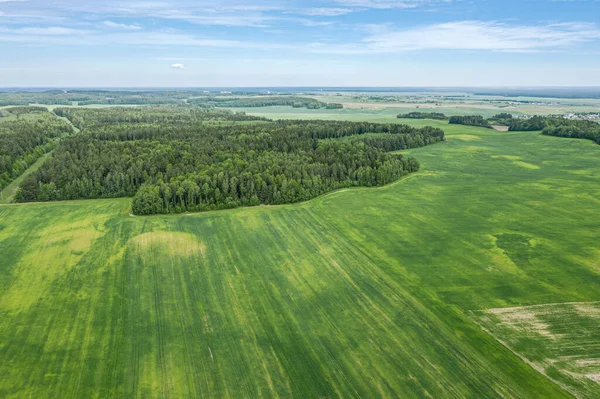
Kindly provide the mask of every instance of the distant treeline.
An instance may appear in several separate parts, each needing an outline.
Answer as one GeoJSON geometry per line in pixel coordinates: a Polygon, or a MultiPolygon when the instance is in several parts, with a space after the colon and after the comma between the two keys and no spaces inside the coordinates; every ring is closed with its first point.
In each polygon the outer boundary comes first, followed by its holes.
{"type": "Polygon", "coordinates": [[[89,99],[77,101],[77,106],[98,105],[170,105],[168,104],[174,105],[186,103],[182,99],[162,97],[158,98],[137,97],[125,96],[127,97],[113,98],[105,98],[89,99]]]}
{"type": "Polygon", "coordinates": [[[596,144],[600,144],[600,124],[591,121],[569,120],[568,123],[559,123],[545,128],[542,132],[544,135],[560,137],[584,139],[593,140],[596,144]]]}
{"type": "Polygon", "coordinates": [[[402,119],[425,119],[444,120],[448,120],[448,118],[445,114],[432,112],[433,113],[419,112],[411,112],[409,113],[404,114],[400,114],[396,117],[402,119]]]}
{"type": "Polygon", "coordinates": [[[289,106],[299,108],[318,109],[322,108],[331,109],[341,109],[344,105],[337,103],[325,103],[315,99],[290,95],[265,95],[257,93],[204,93],[196,91],[114,91],[92,90],[54,90],[41,92],[18,92],[0,93],[0,106],[14,105],[19,106],[27,106],[31,104],[78,106],[95,105],[178,105],[189,104],[204,108],[227,107],[248,107],[289,106]]]}
{"type": "Polygon", "coordinates": [[[509,131],[538,131],[543,129],[549,126],[554,125],[560,121],[565,121],[565,119],[559,118],[555,118],[539,116],[535,116],[528,119],[509,119],[504,121],[507,126],[509,126],[509,131]]]}
{"type": "Polygon", "coordinates": [[[501,114],[497,114],[487,120],[494,121],[498,121],[503,122],[501,121],[509,120],[513,119],[513,115],[509,113],[499,113],[501,114]]]}
{"type": "Polygon", "coordinates": [[[236,107],[240,108],[249,107],[287,106],[297,108],[318,109],[322,108],[331,109],[342,109],[344,105],[336,103],[325,103],[311,98],[292,96],[257,96],[242,98],[220,97],[201,97],[188,100],[188,103],[207,108],[214,107],[236,107]]]}
{"type": "Polygon", "coordinates": [[[582,120],[576,120],[552,117],[535,116],[529,119],[514,119],[509,122],[509,131],[537,131],[541,130],[544,135],[570,138],[587,139],[591,140],[600,145],[600,124],[592,121],[582,120]]]}
{"type": "Polygon", "coordinates": [[[247,115],[243,113],[236,113],[226,110],[209,110],[183,106],[177,107],[165,106],[159,107],[144,107],[126,108],[122,107],[106,108],[56,108],[54,111],[57,115],[68,118],[77,128],[82,129],[105,125],[146,123],[167,125],[197,123],[209,121],[213,123],[224,122],[267,121],[267,118],[247,115]]]}
{"type": "Polygon", "coordinates": [[[114,91],[92,90],[71,90],[67,91],[59,90],[51,90],[42,92],[16,92],[0,93],[0,106],[7,106],[11,105],[20,106],[27,106],[31,104],[56,105],[64,105],[69,106],[73,105],[110,104],[131,104],[136,105],[159,104],[179,104],[183,103],[185,99],[197,94],[197,92],[175,91],[114,91]]]}
{"type": "Polygon", "coordinates": [[[332,190],[347,187],[384,185],[419,169],[417,160],[388,152],[431,144],[445,139],[441,129],[427,128],[419,129],[397,124],[381,124],[328,121],[247,121],[245,114],[240,114],[172,108],[167,118],[162,108],[126,109],[114,113],[114,109],[92,110],[57,110],[60,114],[74,118],[84,131],[80,134],[62,140],[52,156],[40,170],[26,178],[16,196],[18,202],[133,196],[132,211],[139,215],[211,210],[263,204],[280,204],[307,200],[332,190]]]}
{"type": "Polygon", "coordinates": [[[504,125],[509,127],[509,131],[542,131],[543,135],[572,138],[588,139],[600,144],[600,124],[592,121],[584,120],[575,120],[549,116],[535,116],[527,119],[521,118],[514,118],[512,114],[506,113],[500,113],[486,120],[480,116],[459,116],[450,118],[450,123],[486,127],[492,127],[491,123],[504,125]]]}
{"type": "Polygon", "coordinates": [[[472,126],[482,127],[491,129],[492,127],[489,121],[481,116],[476,115],[474,116],[452,116],[449,120],[449,124],[458,124],[472,126]]]}
{"type": "Polygon", "coordinates": [[[15,107],[2,110],[3,116],[0,120],[0,189],[2,189],[19,176],[40,157],[54,148],[56,139],[64,135],[73,133],[73,127],[67,122],[60,119],[55,115],[49,112],[45,108],[33,107],[15,107]]]}

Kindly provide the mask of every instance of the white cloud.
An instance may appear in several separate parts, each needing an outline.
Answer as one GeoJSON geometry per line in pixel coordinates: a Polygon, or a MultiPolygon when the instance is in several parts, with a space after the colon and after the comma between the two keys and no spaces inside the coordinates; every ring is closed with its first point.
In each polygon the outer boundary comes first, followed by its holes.
{"type": "Polygon", "coordinates": [[[288,12],[304,15],[311,16],[322,16],[331,17],[344,15],[353,12],[353,10],[348,8],[335,8],[324,7],[320,8],[311,8],[293,10],[288,12]]]}
{"type": "Polygon", "coordinates": [[[261,15],[241,14],[221,14],[205,15],[194,13],[172,10],[157,12],[154,16],[160,18],[177,20],[181,20],[196,24],[203,25],[238,26],[236,27],[267,27],[267,21],[275,19],[261,15]]]}
{"type": "Polygon", "coordinates": [[[311,19],[301,18],[297,18],[293,19],[290,19],[290,21],[293,21],[301,24],[308,27],[316,27],[329,26],[333,24],[333,22],[329,21],[320,21],[311,19]]]}
{"type": "Polygon", "coordinates": [[[384,9],[399,8],[405,9],[416,8],[421,6],[430,5],[438,3],[450,3],[454,0],[333,0],[337,3],[349,7],[372,8],[384,9]]]}
{"type": "Polygon", "coordinates": [[[61,27],[26,27],[23,28],[12,30],[12,32],[21,34],[25,35],[46,36],[53,36],[72,35],[85,33],[86,31],[61,27]]]}
{"type": "MultiPolygon", "coordinates": [[[[181,20],[196,24],[209,25],[236,26],[265,27],[268,21],[276,18],[272,15],[267,15],[266,13],[286,10],[282,7],[260,4],[263,0],[256,0],[258,4],[252,5],[244,4],[236,0],[224,0],[216,3],[206,0],[180,0],[175,2],[124,0],[109,0],[99,3],[83,0],[58,0],[51,2],[40,0],[31,0],[20,2],[4,2],[0,1],[2,7],[1,12],[7,15],[22,18],[55,18],[61,16],[71,19],[76,14],[97,18],[111,18],[115,17],[136,18],[148,18],[181,20]]],[[[116,24],[109,27],[115,28],[119,25],[121,29],[136,29],[131,25],[119,24],[109,21],[107,22],[116,24]]]]}
{"type": "MultiPolygon", "coordinates": [[[[595,24],[579,23],[565,23],[535,26],[527,25],[511,25],[499,22],[465,21],[428,25],[399,30],[389,25],[368,26],[363,39],[355,42],[317,43],[284,43],[272,41],[230,40],[173,31],[137,31],[117,30],[113,32],[89,31],[57,27],[31,27],[16,29],[0,28],[0,42],[9,42],[40,46],[56,45],[91,46],[131,46],[162,47],[175,46],[225,48],[239,48],[262,51],[289,51],[337,55],[344,54],[390,54],[422,50],[457,50],[511,52],[555,51],[586,43],[597,42],[600,38],[600,31],[595,24]]],[[[299,23],[321,25],[331,23],[308,20],[304,21],[295,20],[299,23]]]]}
{"type": "Polygon", "coordinates": [[[513,25],[497,22],[469,21],[458,21],[449,23],[437,24],[401,30],[383,30],[368,36],[358,43],[342,45],[331,48],[325,48],[319,43],[313,44],[312,51],[319,52],[345,54],[380,53],[393,53],[418,50],[478,50],[516,52],[525,52],[558,49],[599,39],[600,31],[594,24],[580,23],[565,23],[540,26],[513,25]]]}
{"type": "Polygon", "coordinates": [[[185,69],[187,68],[183,65],[185,64],[177,63],[176,64],[172,64],[170,67],[170,68],[175,69],[185,69]]]}
{"type": "Polygon", "coordinates": [[[0,46],[2,42],[36,46],[117,46],[158,48],[175,46],[216,48],[221,49],[247,49],[261,51],[267,51],[289,49],[301,50],[300,48],[289,44],[273,43],[245,40],[230,40],[173,31],[121,31],[117,32],[83,31],[72,30],[75,34],[51,35],[39,35],[44,30],[31,29],[28,34],[11,29],[0,28],[0,46]]]}
{"type": "Polygon", "coordinates": [[[112,22],[113,21],[104,21],[103,24],[104,26],[115,29],[132,30],[139,30],[143,29],[140,26],[136,25],[130,25],[112,22]]]}

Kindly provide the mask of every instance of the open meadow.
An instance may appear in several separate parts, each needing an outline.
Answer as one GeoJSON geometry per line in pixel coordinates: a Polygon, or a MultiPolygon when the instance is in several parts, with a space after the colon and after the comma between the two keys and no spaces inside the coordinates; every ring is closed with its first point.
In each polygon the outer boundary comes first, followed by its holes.
{"type": "MultiPolygon", "coordinates": [[[[560,357],[572,355],[559,341],[502,323],[496,310],[574,301],[591,310],[587,326],[597,326],[597,304],[600,299],[600,146],[591,142],[455,125],[434,121],[397,120],[392,112],[338,110],[314,112],[287,109],[278,117],[365,120],[442,127],[449,141],[404,152],[420,159],[421,171],[386,187],[341,190],[305,203],[169,216],[130,217],[130,199],[98,200],[0,206],[0,398],[99,397],[240,397],[569,398],[564,379],[575,366],[560,357]],[[555,382],[537,370],[551,362],[557,368],[555,382]],[[484,323],[478,315],[496,314],[484,323]]],[[[595,332],[580,341],[596,350],[583,361],[598,363],[598,336],[595,332]]],[[[576,387],[572,392],[597,392],[598,381],[590,378],[576,387]]],[[[543,323],[562,323],[544,312],[543,323]]]]}

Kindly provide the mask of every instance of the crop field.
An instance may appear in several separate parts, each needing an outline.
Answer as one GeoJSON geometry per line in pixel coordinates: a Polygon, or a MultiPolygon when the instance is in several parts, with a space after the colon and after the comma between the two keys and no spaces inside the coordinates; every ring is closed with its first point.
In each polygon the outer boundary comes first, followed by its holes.
{"type": "MultiPolygon", "coordinates": [[[[597,312],[600,299],[600,211],[600,147],[590,141],[562,139],[533,133],[513,133],[427,121],[399,121],[417,126],[430,125],[445,128],[448,142],[406,152],[420,159],[422,170],[387,187],[342,190],[302,204],[248,208],[192,215],[130,217],[128,199],[0,206],[0,398],[93,397],[245,397],[564,398],[598,392],[593,377],[573,386],[571,373],[596,375],[599,342],[597,312]],[[569,339],[590,349],[585,354],[568,347],[569,339]],[[522,324],[509,323],[523,313],[534,315],[522,324]],[[550,334],[539,334],[539,324],[547,324],[550,334]],[[535,306],[563,302],[592,304],[535,306]]],[[[347,117],[390,121],[392,115],[351,116],[347,117]]]]}
{"type": "Polygon", "coordinates": [[[424,98],[402,97],[400,102],[377,102],[369,101],[368,97],[362,97],[329,95],[315,95],[310,97],[320,101],[343,104],[344,109],[317,109],[295,108],[283,106],[235,108],[235,110],[247,112],[249,114],[279,119],[344,119],[353,121],[376,117],[383,118],[394,118],[399,114],[403,114],[411,112],[436,112],[443,113],[448,116],[463,115],[480,115],[486,118],[505,112],[515,115],[537,115],[562,114],[582,112],[596,112],[600,106],[600,99],[567,99],[520,97],[511,99],[502,97],[474,98],[469,98],[459,101],[438,99],[434,102],[423,102],[424,98]],[[530,101],[530,103],[508,103],[512,100],[523,101],[530,101]],[[491,100],[508,102],[507,104],[500,104],[489,102],[491,100]]]}
{"type": "Polygon", "coordinates": [[[235,111],[245,112],[250,115],[254,115],[274,119],[308,119],[362,121],[366,120],[380,123],[395,121],[397,114],[404,114],[410,112],[439,112],[444,113],[449,116],[456,115],[481,115],[485,117],[491,117],[501,112],[514,112],[516,116],[522,113],[515,110],[511,110],[495,108],[477,108],[468,106],[454,107],[418,107],[414,105],[403,107],[396,106],[389,104],[376,104],[365,106],[361,108],[357,105],[351,108],[337,109],[315,109],[317,110],[279,106],[256,108],[229,108],[235,111]]]}
{"type": "Polygon", "coordinates": [[[600,398],[600,303],[594,303],[573,303],[540,305],[524,307],[493,309],[473,313],[473,317],[491,334],[521,356],[534,367],[578,397],[585,398],[600,398]]]}

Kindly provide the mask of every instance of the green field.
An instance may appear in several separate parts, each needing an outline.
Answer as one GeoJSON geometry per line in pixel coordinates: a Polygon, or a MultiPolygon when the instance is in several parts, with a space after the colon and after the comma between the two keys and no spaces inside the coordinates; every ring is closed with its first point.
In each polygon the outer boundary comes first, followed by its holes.
{"type": "MultiPolygon", "coordinates": [[[[414,125],[439,125],[446,130],[449,142],[409,151],[421,161],[422,171],[385,188],[343,190],[303,204],[250,208],[193,215],[129,217],[129,199],[0,206],[0,397],[16,398],[73,397],[386,397],[559,398],[573,396],[519,357],[531,356],[527,351],[509,348],[488,333],[471,318],[472,311],[563,302],[600,302],[600,211],[600,147],[589,141],[562,139],[531,133],[507,133],[430,121],[400,121],[414,125]]],[[[355,118],[390,121],[391,114],[359,115],[355,118]]],[[[550,348],[541,352],[551,360],[557,353],[550,348]]],[[[544,342],[533,339],[534,347],[544,348],[544,342]]]]}
{"type": "Polygon", "coordinates": [[[600,302],[592,303],[574,303],[539,305],[525,307],[492,309],[473,313],[474,318],[491,334],[521,356],[534,367],[578,397],[583,398],[600,398],[600,302]]]}

